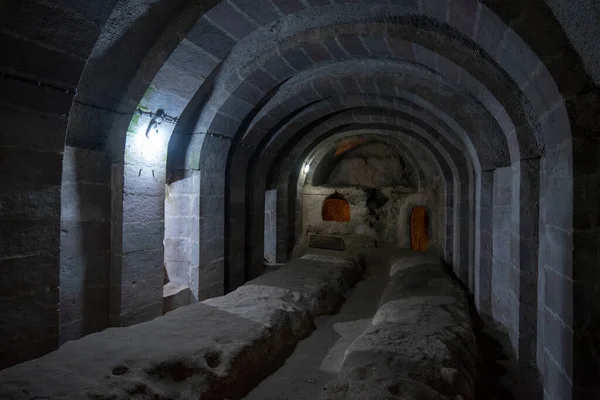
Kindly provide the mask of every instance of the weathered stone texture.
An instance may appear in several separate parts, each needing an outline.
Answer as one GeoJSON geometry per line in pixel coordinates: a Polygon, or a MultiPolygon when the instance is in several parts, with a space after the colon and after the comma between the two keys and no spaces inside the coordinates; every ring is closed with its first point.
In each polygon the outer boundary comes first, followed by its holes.
{"type": "Polygon", "coordinates": [[[463,289],[434,256],[423,256],[418,258],[398,256],[391,261],[390,279],[382,297],[380,305],[370,327],[349,346],[339,376],[325,387],[321,399],[461,399],[474,399],[476,343],[468,301],[463,289]]]}
{"type": "Polygon", "coordinates": [[[343,299],[343,293],[358,281],[362,273],[362,263],[356,258],[343,258],[314,255],[308,255],[274,272],[262,276],[227,295],[178,309],[152,321],[125,328],[112,328],[66,344],[57,351],[40,358],[0,372],[0,397],[16,399],[36,397],[58,399],[84,398],[89,396],[99,399],[159,398],[166,399],[192,398],[201,399],[239,398],[246,393],[292,350],[297,341],[309,334],[314,328],[313,320],[316,316],[333,312],[343,299]]]}

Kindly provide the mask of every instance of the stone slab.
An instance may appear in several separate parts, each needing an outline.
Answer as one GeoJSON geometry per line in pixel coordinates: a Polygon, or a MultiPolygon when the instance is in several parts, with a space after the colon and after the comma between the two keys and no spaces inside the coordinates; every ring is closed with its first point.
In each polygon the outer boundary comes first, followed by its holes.
{"type": "Polygon", "coordinates": [[[439,259],[416,252],[390,257],[387,261],[390,266],[390,279],[382,296],[380,306],[369,326],[347,349],[340,374],[325,386],[321,399],[333,400],[368,399],[401,399],[405,400],[430,399],[459,399],[472,400],[474,396],[476,344],[467,297],[458,283],[444,268],[439,259]]]}
{"type": "Polygon", "coordinates": [[[58,350],[38,359],[0,371],[0,398],[11,399],[52,398],[57,399],[89,398],[100,399],[179,399],[183,398],[206,399],[241,398],[288,355],[298,341],[314,329],[314,319],[317,315],[334,312],[343,298],[343,293],[358,281],[362,273],[362,265],[359,259],[309,255],[302,259],[294,260],[281,269],[264,275],[225,296],[180,308],[154,320],[125,328],[113,328],[67,343],[58,350]]]}

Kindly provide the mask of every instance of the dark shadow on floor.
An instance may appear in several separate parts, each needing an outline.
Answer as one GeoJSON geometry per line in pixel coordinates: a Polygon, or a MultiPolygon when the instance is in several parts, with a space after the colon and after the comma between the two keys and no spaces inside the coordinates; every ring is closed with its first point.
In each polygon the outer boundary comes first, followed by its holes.
{"type": "Polygon", "coordinates": [[[543,393],[538,372],[536,367],[524,367],[517,365],[513,355],[509,353],[511,348],[510,341],[503,329],[488,316],[481,316],[482,325],[476,332],[479,355],[477,373],[476,391],[475,400],[543,400],[543,393]]]}
{"type": "Polygon", "coordinates": [[[543,391],[539,374],[535,366],[529,367],[518,366],[508,334],[493,318],[487,315],[479,315],[476,308],[473,295],[468,288],[456,275],[450,265],[444,263],[445,269],[461,286],[468,295],[471,312],[473,319],[478,349],[475,400],[543,400],[543,391]]]}

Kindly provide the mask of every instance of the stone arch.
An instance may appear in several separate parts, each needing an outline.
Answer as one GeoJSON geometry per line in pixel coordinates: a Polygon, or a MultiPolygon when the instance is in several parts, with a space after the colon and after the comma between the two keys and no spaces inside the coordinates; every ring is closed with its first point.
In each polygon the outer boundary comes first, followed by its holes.
{"type": "MultiPolygon", "coordinates": [[[[426,15],[435,27],[450,27],[438,30],[428,38],[439,37],[441,42],[462,40],[475,44],[488,55],[488,60],[500,65],[516,86],[526,94],[537,117],[532,115],[544,136],[545,153],[537,165],[527,154],[521,154],[514,173],[519,172],[520,187],[514,202],[519,205],[518,230],[537,225],[534,216],[535,200],[522,207],[530,199],[537,198],[541,222],[539,239],[540,257],[536,263],[524,249],[525,243],[519,244],[519,252],[514,254],[520,265],[540,265],[539,285],[546,286],[546,272],[550,283],[573,288],[573,279],[583,282],[582,296],[574,298],[569,294],[564,295],[565,304],[575,304],[567,310],[559,309],[541,290],[539,304],[544,304],[537,321],[548,321],[552,331],[564,332],[567,343],[576,331],[576,356],[561,354],[560,349],[552,348],[554,337],[548,337],[546,346],[542,337],[538,341],[538,363],[549,377],[547,382],[556,382],[554,397],[561,397],[569,385],[591,386],[596,376],[575,370],[573,358],[590,359],[580,348],[597,348],[597,343],[578,332],[586,331],[595,310],[583,306],[590,303],[587,299],[593,294],[594,274],[585,268],[586,262],[577,263],[573,272],[573,259],[595,260],[595,225],[591,224],[585,205],[589,199],[573,194],[586,192],[586,188],[595,182],[596,163],[588,161],[595,159],[594,122],[580,113],[595,102],[598,93],[596,88],[586,93],[581,92],[587,80],[584,69],[551,11],[558,7],[538,2],[503,4],[496,2],[447,2],[443,8],[430,2],[395,2],[391,5],[403,5],[406,15],[426,15]],[[540,182],[539,194],[529,192],[529,179],[540,182]],[[545,26],[544,41],[537,40],[536,26],[545,26]],[[573,249],[573,235],[580,238],[573,249]],[[560,211],[570,210],[566,215],[560,211]]],[[[168,72],[183,65],[192,58],[178,60],[175,56],[197,54],[202,66],[216,64],[229,55],[231,49],[253,30],[268,31],[270,23],[284,16],[300,13],[310,17],[326,14],[327,8],[312,8],[304,3],[264,3],[264,7],[253,7],[242,1],[206,3],[206,7],[217,5],[200,21],[208,25],[195,25],[158,75],[166,82],[171,82],[168,72]],[[227,25],[223,15],[236,18],[242,23],[227,25]],[[213,38],[230,37],[224,46],[213,38]]],[[[488,197],[494,178],[493,171],[483,170],[481,181],[481,197],[488,197]]],[[[389,40],[382,40],[365,35],[359,41],[369,54],[382,43],[389,45],[389,40]]],[[[180,38],[158,44],[156,54],[171,54],[180,38]]],[[[334,39],[342,53],[357,42],[351,38],[334,39]]],[[[314,18],[304,18],[314,24],[314,29],[308,34],[317,36],[319,27],[327,25],[314,18]]],[[[387,12],[389,4],[376,1],[369,4],[387,12]]],[[[437,54],[449,54],[454,46],[440,46],[437,54]]],[[[190,14],[193,21],[206,10],[190,14]]],[[[358,21],[352,17],[341,22],[349,24],[358,21]]],[[[520,303],[525,304],[531,299],[519,297],[520,303]]],[[[68,107],[63,107],[58,114],[67,114],[68,107]]],[[[95,35],[82,35],[87,42],[95,35]]],[[[198,82],[203,79],[197,78],[181,82],[198,82]]],[[[506,94],[501,103],[511,103],[506,94]]],[[[128,122],[115,129],[126,130],[128,122]]],[[[256,41],[269,46],[271,41],[256,41]]],[[[535,243],[535,238],[528,234],[531,243],[535,243]]],[[[82,68],[84,60],[80,59],[78,68],[82,68]]],[[[172,90],[165,84],[164,93],[172,90]]],[[[345,4],[355,8],[363,5],[345,4]]],[[[598,371],[597,364],[589,370],[598,371]]],[[[145,89],[147,82],[139,85],[145,89]]],[[[248,104],[239,102],[246,109],[248,104]]],[[[284,54],[286,59],[294,55],[284,54]]],[[[119,59],[119,65],[127,64],[119,59]]],[[[473,62],[472,69],[479,68],[473,62]]]]}

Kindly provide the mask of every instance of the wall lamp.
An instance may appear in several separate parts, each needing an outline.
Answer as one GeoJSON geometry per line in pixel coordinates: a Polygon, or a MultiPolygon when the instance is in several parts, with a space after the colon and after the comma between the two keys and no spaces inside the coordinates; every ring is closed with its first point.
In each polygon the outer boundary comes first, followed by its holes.
{"type": "Polygon", "coordinates": [[[145,134],[146,138],[150,139],[150,131],[154,129],[158,134],[158,129],[159,125],[163,122],[173,123],[174,124],[178,122],[178,117],[173,117],[166,114],[163,109],[159,109],[154,113],[140,109],[135,110],[141,115],[149,116],[152,118],[148,125],[147,129],[145,134]]]}

